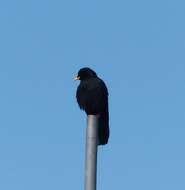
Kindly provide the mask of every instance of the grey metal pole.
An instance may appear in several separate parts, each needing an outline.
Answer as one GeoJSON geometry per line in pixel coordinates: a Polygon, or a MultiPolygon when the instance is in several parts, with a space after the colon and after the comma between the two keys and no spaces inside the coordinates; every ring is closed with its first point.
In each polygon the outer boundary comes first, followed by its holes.
{"type": "Polygon", "coordinates": [[[98,135],[98,116],[94,115],[88,115],[87,118],[86,138],[86,148],[85,167],[85,190],[96,190],[96,182],[97,164],[97,153],[98,135]]]}

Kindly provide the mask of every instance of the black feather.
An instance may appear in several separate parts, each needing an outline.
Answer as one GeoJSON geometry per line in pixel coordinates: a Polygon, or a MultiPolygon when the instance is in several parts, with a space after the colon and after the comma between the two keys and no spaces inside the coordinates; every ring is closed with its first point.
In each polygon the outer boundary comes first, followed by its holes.
{"type": "Polygon", "coordinates": [[[76,97],[80,108],[81,109],[85,111],[87,115],[99,115],[99,125],[98,129],[99,141],[99,145],[103,145],[108,143],[109,135],[109,121],[108,100],[108,91],[106,86],[104,82],[97,75],[94,71],[89,68],[82,68],[78,73],[78,77],[80,77],[80,84],[77,89],[76,97]]]}

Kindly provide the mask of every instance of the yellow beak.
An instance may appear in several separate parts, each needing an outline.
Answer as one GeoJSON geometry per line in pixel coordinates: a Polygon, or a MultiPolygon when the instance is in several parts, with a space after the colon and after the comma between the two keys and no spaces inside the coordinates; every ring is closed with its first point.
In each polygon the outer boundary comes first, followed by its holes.
{"type": "Polygon", "coordinates": [[[79,80],[80,80],[80,77],[78,76],[77,75],[74,79],[74,81],[79,80]]]}

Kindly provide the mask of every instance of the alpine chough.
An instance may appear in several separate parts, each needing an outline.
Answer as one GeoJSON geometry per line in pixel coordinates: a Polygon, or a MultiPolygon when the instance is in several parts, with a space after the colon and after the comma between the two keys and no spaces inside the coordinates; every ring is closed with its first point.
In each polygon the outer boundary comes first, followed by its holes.
{"type": "Polygon", "coordinates": [[[99,123],[98,130],[98,137],[99,137],[98,141],[98,145],[104,145],[108,143],[109,135],[109,121],[108,100],[108,91],[106,86],[102,79],[100,79],[97,75],[92,69],[88,68],[83,68],[79,70],[77,77],[75,77],[75,80],[80,80],[80,83],[77,89],[76,96],[79,107],[86,112],[87,115],[98,115],[99,120],[98,123],[99,123]]]}

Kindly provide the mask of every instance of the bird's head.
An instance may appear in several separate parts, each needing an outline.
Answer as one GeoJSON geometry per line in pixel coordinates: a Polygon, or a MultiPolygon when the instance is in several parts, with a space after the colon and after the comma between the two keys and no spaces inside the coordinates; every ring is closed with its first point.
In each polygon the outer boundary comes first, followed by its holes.
{"type": "Polygon", "coordinates": [[[74,80],[85,80],[90,78],[97,77],[97,75],[92,69],[85,67],[87,68],[83,68],[78,71],[78,75],[76,76],[74,80]]]}

